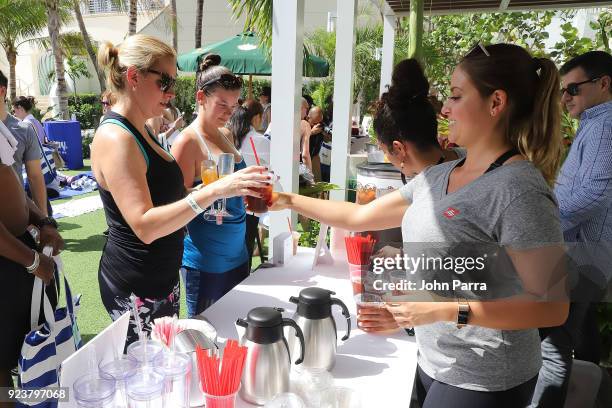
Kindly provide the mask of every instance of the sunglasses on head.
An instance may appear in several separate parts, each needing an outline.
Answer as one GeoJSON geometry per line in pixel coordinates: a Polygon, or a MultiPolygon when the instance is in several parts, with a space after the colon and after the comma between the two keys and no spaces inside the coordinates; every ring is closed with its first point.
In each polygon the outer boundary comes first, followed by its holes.
{"type": "Polygon", "coordinates": [[[475,46],[471,48],[465,56],[466,57],[472,57],[477,55],[478,54],[482,53],[488,57],[490,57],[490,53],[482,42],[478,42],[475,46]]]}
{"type": "Polygon", "coordinates": [[[108,101],[103,100],[99,102],[104,106],[110,106],[110,102],[108,101]]]}
{"type": "Polygon", "coordinates": [[[228,89],[238,89],[242,87],[242,79],[238,76],[231,74],[226,73],[216,78],[210,80],[204,83],[201,87],[202,90],[214,84],[220,84],[223,88],[228,89]]]}
{"type": "Polygon", "coordinates": [[[562,97],[566,91],[570,96],[575,96],[579,95],[580,91],[580,86],[584,84],[594,82],[600,79],[602,77],[594,77],[596,78],[589,79],[581,82],[568,84],[564,89],[563,87],[560,91],[562,97]]]}
{"type": "Polygon", "coordinates": [[[151,69],[147,69],[146,72],[155,74],[161,76],[157,83],[159,87],[162,92],[172,92],[176,82],[176,78],[169,75],[169,74],[155,70],[151,69]]]}

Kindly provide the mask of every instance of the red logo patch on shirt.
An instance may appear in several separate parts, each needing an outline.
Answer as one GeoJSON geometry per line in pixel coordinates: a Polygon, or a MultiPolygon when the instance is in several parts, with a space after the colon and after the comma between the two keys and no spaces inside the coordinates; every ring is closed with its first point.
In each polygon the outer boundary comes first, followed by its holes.
{"type": "Polygon", "coordinates": [[[460,214],[460,211],[452,207],[449,207],[448,209],[443,212],[443,214],[446,218],[450,219],[459,214],[460,214]]]}

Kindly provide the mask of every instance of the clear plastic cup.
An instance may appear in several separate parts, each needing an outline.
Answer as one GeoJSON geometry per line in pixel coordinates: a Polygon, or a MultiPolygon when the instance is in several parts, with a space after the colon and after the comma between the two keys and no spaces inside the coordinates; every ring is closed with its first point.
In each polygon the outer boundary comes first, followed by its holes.
{"type": "Polygon", "coordinates": [[[146,362],[150,364],[157,356],[162,351],[164,346],[159,342],[148,339],[140,340],[133,343],[128,346],[127,351],[128,356],[136,360],[141,366],[145,361],[145,353],[146,355],[146,362]],[[145,345],[146,347],[146,353],[145,350],[145,345]]]}
{"type": "Polygon", "coordinates": [[[240,385],[237,390],[233,393],[227,395],[221,396],[217,396],[204,393],[205,401],[205,408],[235,408],[236,402],[236,398],[240,389],[240,385]]]}
{"type": "Polygon", "coordinates": [[[293,255],[295,256],[297,253],[298,246],[301,233],[297,231],[292,231],[293,247],[293,255]]]}
{"type": "Polygon", "coordinates": [[[74,397],[78,407],[87,408],[114,408],[115,386],[115,381],[111,379],[100,378],[95,375],[88,374],[76,380],[73,385],[74,397]]]}
{"type": "Polygon", "coordinates": [[[352,286],[354,296],[355,295],[359,294],[364,291],[363,281],[363,277],[367,276],[368,270],[368,265],[353,264],[349,263],[349,275],[352,286]]]}
{"type": "Polygon", "coordinates": [[[163,352],[154,360],[153,365],[154,371],[159,374],[164,376],[164,408],[174,407],[179,408],[185,408],[190,406],[190,397],[191,375],[192,371],[191,364],[191,358],[188,354],[182,353],[163,352]]]}
{"type": "Polygon", "coordinates": [[[126,357],[128,356],[123,356],[115,360],[105,361],[100,363],[99,367],[100,375],[104,378],[114,380],[116,385],[116,390],[114,402],[114,406],[118,408],[128,407],[126,388],[126,383],[129,378],[136,373],[139,363],[133,359],[126,357]]]}
{"type": "Polygon", "coordinates": [[[276,396],[271,400],[265,404],[264,408],[307,408],[302,398],[300,398],[297,394],[291,393],[281,393],[276,396]]]}
{"type": "Polygon", "coordinates": [[[361,397],[359,393],[352,389],[345,387],[334,387],[334,392],[335,396],[334,401],[333,408],[361,408],[361,397]]]}
{"type": "Polygon", "coordinates": [[[333,400],[333,389],[334,381],[333,377],[326,369],[320,368],[308,368],[297,366],[294,368],[298,379],[295,385],[295,391],[303,400],[308,407],[327,407],[333,400]]]}
{"type": "Polygon", "coordinates": [[[164,376],[157,373],[148,365],[137,370],[135,374],[128,379],[126,385],[126,390],[128,398],[128,404],[129,408],[163,408],[164,376]]]}
{"type": "MultiPolygon", "coordinates": [[[[358,318],[357,320],[357,324],[359,328],[363,327],[361,325],[362,321],[359,317],[361,310],[366,309],[378,309],[378,311],[388,317],[392,318],[391,313],[386,309],[385,304],[381,296],[369,293],[363,293],[353,296],[356,304],[358,318]]],[[[384,330],[370,331],[370,333],[377,333],[382,334],[395,332],[399,330],[399,326],[397,327],[384,330]]]]}

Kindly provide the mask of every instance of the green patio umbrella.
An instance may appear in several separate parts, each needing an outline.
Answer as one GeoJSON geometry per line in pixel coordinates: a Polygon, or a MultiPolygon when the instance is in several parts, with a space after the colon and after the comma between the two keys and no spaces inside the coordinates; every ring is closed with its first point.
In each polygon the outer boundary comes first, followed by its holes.
{"type": "MultiPolygon", "coordinates": [[[[232,37],[217,43],[209,45],[205,47],[196,49],[188,53],[182,54],[178,57],[177,64],[179,70],[189,72],[195,72],[200,62],[207,54],[211,53],[218,54],[221,58],[221,63],[228,68],[235,74],[240,75],[251,75],[268,76],[272,74],[272,70],[271,63],[268,59],[265,52],[259,44],[259,38],[253,32],[246,32],[232,37]]],[[[307,55],[304,59],[303,71],[305,77],[325,77],[329,75],[329,64],[322,58],[312,55],[307,55]]],[[[251,87],[251,81],[249,81],[249,87],[251,87]]]]}

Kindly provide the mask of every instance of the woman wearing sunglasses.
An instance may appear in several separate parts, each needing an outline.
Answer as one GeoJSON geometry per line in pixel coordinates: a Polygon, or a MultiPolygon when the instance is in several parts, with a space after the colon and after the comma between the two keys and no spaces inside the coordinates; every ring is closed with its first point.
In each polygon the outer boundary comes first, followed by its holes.
{"type": "MultiPolygon", "coordinates": [[[[220,226],[216,221],[198,217],[188,224],[188,234],[185,239],[181,273],[185,281],[188,315],[193,316],[199,314],[248,276],[250,271],[249,262],[245,239],[246,225],[246,214],[242,197],[235,197],[226,201],[226,207],[231,216],[224,217],[220,226]]],[[[210,54],[201,61],[196,77],[197,118],[177,138],[172,147],[172,152],[181,168],[186,188],[201,184],[201,165],[204,159],[218,162],[219,154],[228,153],[234,154],[235,172],[247,167],[234,144],[232,135],[225,126],[234,110],[238,105],[242,83],[241,79],[233,74],[228,68],[220,65],[221,59],[218,55],[210,54]]]]}
{"type": "MultiPolygon", "coordinates": [[[[262,187],[267,177],[259,173],[262,168],[250,168],[227,177],[208,187],[185,190],[180,167],[174,159],[145,128],[145,119],[155,116],[159,116],[173,97],[176,71],[176,55],[172,48],[154,37],[135,35],[125,40],[118,49],[108,43],[101,47],[98,57],[100,66],[106,70],[108,86],[117,100],[97,130],[92,149],[92,168],[97,179],[109,229],[108,238],[100,261],[99,282],[103,304],[112,318],[116,319],[129,310],[133,300],[139,306],[140,318],[147,331],[155,318],[179,313],[179,283],[178,276],[183,250],[183,227],[218,198],[255,194],[248,187],[262,187]]],[[[128,335],[128,344],[137,339],[135,322],[131,320],[128,335]]]]}
{"type": "MultiPolygon", "coordinates": [[[[538,301],[550,290],[548,278],[553,276],[560,287],[564,280],[551,274],[558,272],[554,264],[562,255],[562,238],[557,207],[550,188],[558,168],[561,150],[559,88],[559,74],[553,62],[545,58],[534,58],[523,48],[508,43],[477,47],[462,59],[451,78],[451,95],[441,112],[450,120],[449,141],[466,148],[467,158],[428,167],[401,189],[363,206],[340,202],[328,202],[281,192],[273,209],[290,208],[327,224],[355,231],[402,227],[404,246],[425,243],[451,245],[465,244],[478,250],[478,245],[504,246],[517,283],[518,294],[507,301],[481,301],[472,295],[468,301],[456,292],[447,292],[443,302],[413,301],[387,303],[386,307],[400,327],[414,327],[418,346],[417,394],[422,408],[446,407],[524,407],[530,404],[541,362],[539,327],[556,326],[564,322],[569,308],[562,295],[551,302],[538,301]]],[[[466,277],[478,281],[478,276],[470,274],[466,277]]],[[[493,267],[494,277],[502,270],[493,267]]]]}

